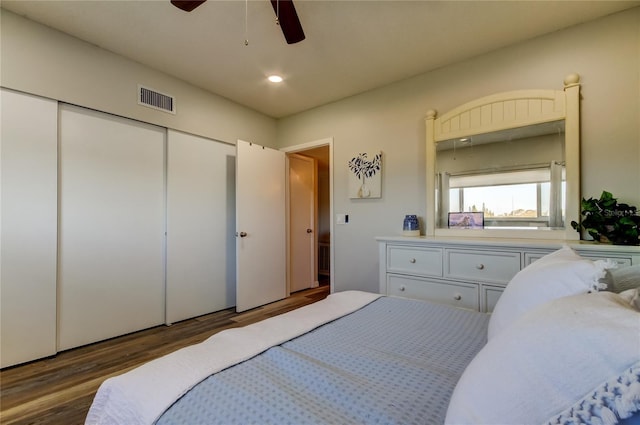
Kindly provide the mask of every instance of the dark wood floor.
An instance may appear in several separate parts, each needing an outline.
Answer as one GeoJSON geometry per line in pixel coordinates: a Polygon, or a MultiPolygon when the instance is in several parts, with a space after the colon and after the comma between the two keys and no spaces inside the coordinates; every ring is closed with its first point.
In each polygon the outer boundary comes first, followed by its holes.
{"type": "Polygon", "coordinates": [[[161,326],[60,353],[54,357],[0,370],[0,424],[83,424],[87,412],[99,385],[108,377],[120,374],[141,364],[185,346],[200,342],[222,330],[246,325],[323,299],[329,294],[328,284],[316,288],[299,292],[286,299],[239,314],[230,309],[183,321],[170,326],[161,326]]]}

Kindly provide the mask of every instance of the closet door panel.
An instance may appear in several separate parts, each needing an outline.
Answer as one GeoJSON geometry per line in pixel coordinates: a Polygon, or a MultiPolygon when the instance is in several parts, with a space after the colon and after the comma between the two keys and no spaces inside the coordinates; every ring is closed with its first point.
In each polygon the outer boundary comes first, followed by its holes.
{"type": "Polygon", "coordinates": [[[0,258],[0,368],[56,354],[56,269],[57,229],[57,129],[58,107],[56,101],[0,89],[1,115],[0,157],[1,181],[0,245],[2,254],[0,258]]]}
{"type": "Polygon", "coordinates": [[[166,322],[170,323],[235,306],[235,147],[196,136],[169,130],[167,154],[167,301],[166,322]]]}
{"type": "Polygon", "coordinates": [[[63,105],[60,112],[60,210],[59,251],[59,312],[58,349],[63,350],[164,323],[164,155],[166,131],[161,128],[85,109],[63,105]]]}

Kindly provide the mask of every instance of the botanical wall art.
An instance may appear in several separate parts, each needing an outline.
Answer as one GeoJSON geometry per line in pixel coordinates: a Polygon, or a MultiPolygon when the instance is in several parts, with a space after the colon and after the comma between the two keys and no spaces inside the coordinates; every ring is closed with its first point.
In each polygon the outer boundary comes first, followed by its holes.
{"type": "Polygon", "coordinates": [[[381,198],[382,153],[378,152],[369,159],[369,154],[365,153],[360,153],[348,161],[349,172],[349,197],[353,199],[364,198],[381,198]]]}

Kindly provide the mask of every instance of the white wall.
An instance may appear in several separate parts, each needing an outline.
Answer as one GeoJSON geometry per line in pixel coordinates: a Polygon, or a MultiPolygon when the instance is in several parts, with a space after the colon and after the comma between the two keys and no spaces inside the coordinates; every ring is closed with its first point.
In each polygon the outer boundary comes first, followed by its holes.
{"type": "Polygon", "coordinates": [[[425,139],[424,116],[429,108],[443,113],[464,102],[497,92],[520,89],[562,89],[565,75],[576,72],[582,76],[581,128],[582,142],[582,197],[599,196],[602,190],[609,190],[623,201],[640,207],[640,7],[484,55],[278,121],[278,143],[283,147],[334,136],[334,213],[349,213],[350,224],[334,226],[335,262],[335,290],[358,289],[377,291],[377,251],[375,236],[400,234],[404,214],[413,213],[425,217],[425,139]],[[347,193],[347,160],[360,151],[383,151],[383,186],[381,199],[350,200],[347,193]]]}
{"type": "Polygon", "coordinates": [[[234,144],[238,138],[262,145],[273,147],[276,142],[276,120],[193,86],[185,82],[55,30],[33,22],[2,9],[0,25],[2,43],[0,77],[1,86],[165,127],[234,144]],[[137,105],[137,88],[138,84],[172,95],[176,100],[176,115],[137,105]]]}

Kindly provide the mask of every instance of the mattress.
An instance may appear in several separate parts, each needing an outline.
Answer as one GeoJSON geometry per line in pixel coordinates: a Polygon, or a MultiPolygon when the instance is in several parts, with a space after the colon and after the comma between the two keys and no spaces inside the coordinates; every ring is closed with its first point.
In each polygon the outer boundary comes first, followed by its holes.
{"type": "Polygon", "coordinates": [[[284,343],[277,345],[250,359],[212,375],[193,387],[162,414],[156,423],[160,425],[195,424],[316,424],[320,423],[413,424],[443,424],[452,392],[464,369],[485,344],[489,316],[482,313],[421,301],[387,297],[381,297],[362,308],[284,343]]]}

